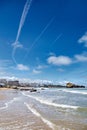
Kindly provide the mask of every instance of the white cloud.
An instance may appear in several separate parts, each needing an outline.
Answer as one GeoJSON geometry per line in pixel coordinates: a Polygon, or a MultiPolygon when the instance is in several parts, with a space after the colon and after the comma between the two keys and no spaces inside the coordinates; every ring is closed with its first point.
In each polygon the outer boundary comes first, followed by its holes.
{"type": "Polygon", "coordinates": [[[84,43],[84,46],[87,47],[87,32],[77,41],[80,43],[84,43]]]}
{"type": "Polygon", "coordinates": [[[42,72],[39,70],[33,69],[33,73],[36,74],[40,74],[42,72]]]}
{"type": "Polygon", "coordinates": [[[16,70],[17,69],[22,71],[26,71],[29,70],[29,67],[25,65],[21,64],[17,64],[16,70]]]}
{"type": "Polygon", "coordinates": [[[76,61],[79,62],[86,62],[87,60],[87,55],[83,54],[77,54],[76,56],[75,54],[76,61]]]}
{"type": "Polygon", "coordinates": [[[55,56],[50,56],[47,60],[48,63],[51,64],[60,66],[61,65],[68,65],[72,63],[72,59],[67,56],[57,56],[59,57],[55,56]]]}

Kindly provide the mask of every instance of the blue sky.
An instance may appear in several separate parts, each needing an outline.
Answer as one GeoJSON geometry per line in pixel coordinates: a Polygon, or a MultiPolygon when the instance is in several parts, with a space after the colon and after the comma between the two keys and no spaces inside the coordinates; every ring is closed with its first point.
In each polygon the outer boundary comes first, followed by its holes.
{"type": "Polygon", "coordinates": [[[87,84],[87,1],[85,0],[70,0],[72,1],[66,0],[24,0],[20,1],[20,0],[4,0],[0,2],[0,77],[11,77],[27,79],[34,81],[37,80],[51,81],[55,83],[64,83],[69,81],[80,84],[87,84]]]}

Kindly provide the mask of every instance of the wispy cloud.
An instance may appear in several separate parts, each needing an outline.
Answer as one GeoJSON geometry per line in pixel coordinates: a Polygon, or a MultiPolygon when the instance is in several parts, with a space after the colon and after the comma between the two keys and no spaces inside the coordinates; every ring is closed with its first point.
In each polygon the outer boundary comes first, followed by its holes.
{"type": "Polygon", "coordinates": [[[0,71],[0,76],[7,75],[7,73],[3,71],[0,71]]]}
{"type": "Polygon", "coordinates": [[[9,68],[11,68],[13,64],[11,60],[7,59],[3,59],[1,60],[0,61],[0,68],[6,70],[9,68]]]}
{"type": "Polygon", "coordinates": [[[78,43],[83,43],[86,48],[87,46],[87,31],[78,41],[78,43]]]}
{"type": "Polygon", "coordinates": [[[13,65],[11,60],[5,59],[4,60],[0,60],[0,76],[7,76],[12,75],[10,71],[9,72],[9,68],[11,71],[11,69],[13,65]]]}
{"type": "Polygon", "coordinates": [[[0,66],[0,76],[8,75],[7,74],[7,69],[4,67],[0,66]]]}
{"type": "Polygon", "coordinates": [[[56,54],[52,52],[51,53],[50,51],[49,56],[56,56],[56,54]]]}
{"type": "Polygon", "coordinates": [[[81,54],[77,54],[74,56],[77,62],[87,62],[87,53],[83,53],[81,54]]]}
{"type": "Polygon", "coordinates": [[[23,71],[28,71],[29,69],[29,67],[25,65],[21,64],[18,64],[16,68],[17,69],[23,71]]]}
{"type": "Polygon", "coordinates": [[[70,65],[72,63],[72,59],[71,58],[67,56],[61,56],[63,55],[56,57],[58,56],[50,56],[47,60],[48,63],[51,64],[59,66],[64,65],[70,65]]]}
{"type": "Polygon", "coordinates": [[[19,48],[23,48],[23,45],[18,42],[19,38],[19,37],[21,33],[22,28],[26,19],[26,17],[31,6],[32,0],[27,0],[24,6],[24,7],[20,21],[18,30],[15,42],[12,44],[13,48],[12,57],[15,64],[17,64],[17,62],[14,55],[15,55],[16,49],[19,48]]]}
{"type": "Polygon", "coordinates": [[[43,71],[39,70],[33,69],[33,73],[35,74],[39,74],[43,71]]]}
{"type": "Polygon", "coordinates": [[[0,59],[0,64],[3,64],[8,63],[6,64],[11,63],[11,60],[7,59],[6,59],[0,59]]]}
{"type": "Polygon", "coordinates": [[[58,68],[57,71],[62,72],[66,71],[65,70],[61,68],[58,68]]]}
{"type": "Polygon", "coordinates": [[[35,68],[38,69],[44,69],[48,67],[47,65],[39,65],[35,68]]]}
{"type": "Polygon", "coordinates": [[[38,66],[34,68],[32,72],[34,73],[32,74],[38,74],[42,73],[43,69],[47,68],[49,66],[45,65],[38,65],[38,66]]]}

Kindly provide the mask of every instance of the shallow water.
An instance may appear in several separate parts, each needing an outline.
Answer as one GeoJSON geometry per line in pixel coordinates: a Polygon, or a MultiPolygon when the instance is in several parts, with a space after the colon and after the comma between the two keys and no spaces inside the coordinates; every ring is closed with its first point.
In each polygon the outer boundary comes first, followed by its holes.
{"type": "Polygon", "coordinates": [[[87,89],[48,89],[42,90],[38,89],[38,92],[34,93],[27,92],[23,91],[24,92],[13,90],[2,90],[0,91],[0,95],[2,95],[6,97],[2,99],[4,100],[0,100],[0,130],[87,130],[87,89]]]}

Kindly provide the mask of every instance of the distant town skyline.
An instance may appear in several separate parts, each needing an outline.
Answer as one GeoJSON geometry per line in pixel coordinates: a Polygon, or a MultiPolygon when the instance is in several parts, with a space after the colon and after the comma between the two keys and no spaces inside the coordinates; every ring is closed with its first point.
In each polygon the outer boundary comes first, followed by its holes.
{"type": "Polygon", "coordinates": [[[20,1],[16,0],[10,1],[12,0],[4,0],[0,2],[0,78],[18,79],[22,79],[26,81],[30,81],[45,82],[45,81],[50,82],[57,84],[64,84],[69,81],[74,83],[87,85],[87,1],[83,0],[74,0],[68,1],[70,0],[43,0],[45,1],[39,0],[24,0],[20,1]]]}

